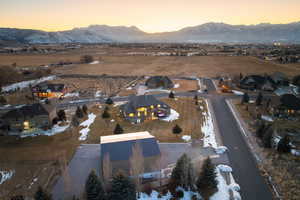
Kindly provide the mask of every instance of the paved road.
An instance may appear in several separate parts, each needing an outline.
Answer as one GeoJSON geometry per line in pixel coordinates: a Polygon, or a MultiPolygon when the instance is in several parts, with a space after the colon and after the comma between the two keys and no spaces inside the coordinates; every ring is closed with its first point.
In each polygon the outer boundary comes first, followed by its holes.
{"type": "MultiPolygon", "coordinates": [[[[256,164],[254,157],[247,145],[244,138],[230,109],[226,103],[225,97],[218,95],[208,95],[211,102],[217,122],[220,133],[223,143],[229,150],[228,157],[232,167],[234,171],[233,175],[238,184],[241,186],[241,195],[243,200],[272,200],[272,194],[263,177],[261,176],[256,164]]],[[[211,80],[206,80],[205,83],[210,93],[214,94],[215,88],[211,80]]]]}

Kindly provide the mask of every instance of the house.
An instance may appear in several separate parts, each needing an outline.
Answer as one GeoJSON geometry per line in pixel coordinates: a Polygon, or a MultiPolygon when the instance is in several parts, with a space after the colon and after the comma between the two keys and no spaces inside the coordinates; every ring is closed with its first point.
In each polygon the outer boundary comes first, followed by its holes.
{"type": "Polygon", "coordinates": [[[2,120],[3,124],[2,129],[3,129],[10,135],[20,135],[35,131],[41,129],[45,130],[51,128],[53,120],[57,115],[55,106],[51,104],[46,104],[37,103],[30,105],[26,105],[9,111],[2,116],[2,120]]]}
{"type": "Polygon", "coordinates": [[[289,84],[289,80],[288,78],[284,73],[280,72],[277,72],[273,73],[270,77],[277,86],[288,86],[289,84]]]}
{"type": "Polygon", "coordinates": [[[159,146],[154,136],[152,136],[149,132],[142,132],[123,134],[118,135],[100,136],[100,149],[101,167],[102,171],[105,164],[105,158],[109,157],[110,161],[111,167],[113,174],[121,170],[130,176],[130,171],[131,167],[130,160],[132,157],[134,147],[138,144],[141,150],[144,162],[144,173],[149,173],[158,170],[155,169],[157,161],[160,157],[160,151],[159,146]]]}
{"type": "Polygon", "coordinates": [[[130,99],[128,103],[121,105],[120,110],[120,111],[125,119],[133,123],[140,123],[145,121],[146,120],[153,120],[161,118],[164,118],[170,115],[170,106],[161,101],[157,100],[154,96],[150,95],[142,95],[138,96],[134,96],[130,97],[130,99]]]}
{"type": "Polygon", "coordinates": [[[66,92],[66,89],[64,84],[59,84],[45,83],[41,83],[32,88],[32,91],[34,95],[40,98],[58,98],[63,97],[66,92]]]}
{"type": "Polygon", "coordinates": [[[285,94],[281,96],[275,96],[271,98],[271,110],[275,116],[279,117],[283,117],[285,118],[290,116],[294,116],[300,113],[300,98],[298,98],[295,96],[291,94],[285,94]]]}
{"type": "Polygon", "coordinates": [[[153,89],[159,88],[166,89],[170,89],[174,87],[174,85],[170,78],[166,76],[153,76],[148,79],[147,79],[145,84],[148,88],[153,89]]]}
{"type": "Polygon", "coordinates": [[[243,89],[255,90],[260,89],[258,90],[273,91],[276,89],[276,85],[272,79],[268,76],[254,75],[250,75],[245,77],[240,81],[239,87],[243,89]]]}

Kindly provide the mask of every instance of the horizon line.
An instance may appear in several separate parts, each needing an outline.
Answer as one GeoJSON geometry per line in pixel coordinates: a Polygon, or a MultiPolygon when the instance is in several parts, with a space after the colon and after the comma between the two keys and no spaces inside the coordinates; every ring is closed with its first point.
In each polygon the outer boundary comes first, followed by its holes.
{"type": "Polygon", "coordinates": [[[89,24],[91,25],[77,27],[75,26],[71,28],[61,29],[60,31],[59,29],[53,30],[49,30],[36,28],[29,28],[23,27],[25,28],[19,27],[0,27],[1,28],[13,29],[32,30],[48,32],[59,32],[70,31],[76,29],[87,28],[93,26],[100,26],[117,27],[136,28],[141,31],[145,33],[152,34],[167,33],[179,31],[186,28],[190,28],[200,26],[207,24],[224,24],[234,26],[255,26],[263,24],[276,25],[285,25],[297,23],[300,23],[300,21],[293,21],[286,23],[277,23],[263,22],[252,24],[254,23],[248,24],[233,24],[222,22],[215,22],[211,21],[213,22],[208,22],[196,25],[191,25],[185,26],[181,28],[168,31],[145,31],[137,26],[138,25],[118,25],[98,24],[89,24]]]}

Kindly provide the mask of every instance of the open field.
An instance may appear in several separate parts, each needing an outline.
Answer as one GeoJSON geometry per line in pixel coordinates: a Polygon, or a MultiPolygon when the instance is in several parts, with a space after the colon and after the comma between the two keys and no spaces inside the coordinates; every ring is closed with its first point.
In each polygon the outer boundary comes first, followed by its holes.
{"type": "Polygon", "coordinates": [[[46,136],[29,137],[23,139],[19,139],[12,137],[1,137],[0,144],[0,168],[6,170],[14,170],[14,174],[10,180],[1,185],[0,196],[1,199],[10,199],[9,196],[23,194],[21,195],[29,196],[33,195],[39,185],[46,187],[50,187],[57,176],[72,157],[79,144],[78,137],[78,129],[74,129],[50,137],[46,136]]]}
{"type": "Polygon", "coordinates": [[[172,80],[174,84],[179,84],[179,87],[177,88],[170,89],[173,91],[177,92],[194,91],[199,90],[198,81],[194,80],[172,80]]]}
{"type": "MultiPolygon", "coordinates": [[[[170,99],[161,99],[169,105],[180,114],[179,119],[171,122],[159,121],[160,120],[149,121],[139,124],[132,124],[124,120],[119,114],[119,108],[111,106],[109,112],[112,117],[108,120],[103,120],[101,117],[102,110],[99,117],[99,114],[91,127],[91,131],[88,138],[88,143],[99,143],[99,136],[109,135],[113,134],[113,130],[118,122],[123,128],[125,133],[144,131],[146,130],[156,137],[159,142],[185,142],[180,138],[184,135],[191,135],[193,139],[200,139],[204,136],[201,132],[201,125],[203,120],[203,116],[195,104],[195,100],[191,98],[178,98],[178,100],[170,99]],[[173,135],[172,130],[176,123],[184,130],[180,135],[173,135]],[[109,121],[112,119],[116,120],[113,122],[109,121]]],[[[201,105],[205,104],[203,100],[201,105]]],[[[205,108],[205,105],[202,106],[205,108]]]]}
{"type": "Polygon", "coordinates": [[[300,73],[300,64],[288,65],[281,65],[256,59],[252,57],[232,56],[201,56],[187,57],[165,56],[120,56],[103,56],[102,61],[98,64],[92,65],[88,64],[71,66],[71,67],[54,70],[57,72],[64,74],[99,74],[122,75],[168,75],[191,76],[212,77],[225,74],[237,74],[241,72],[244,74],[257,73],[263,74],[264,73],[270,73],[280,71],[292,76],[300,73]]]}

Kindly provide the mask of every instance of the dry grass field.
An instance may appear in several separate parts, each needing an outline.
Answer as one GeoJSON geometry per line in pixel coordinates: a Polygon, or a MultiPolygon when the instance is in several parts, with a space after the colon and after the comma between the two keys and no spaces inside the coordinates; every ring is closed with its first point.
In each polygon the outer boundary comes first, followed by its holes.
{"type": "Polygon", "coordinates": [[[73,129],[57,135],[49,137],[47,136],[39,136],[31,138],[17,139],[13,137],[1,137],[0,144],[0,169],[15,170],[14,174],[10,180],[1,185],[0,195],[0,199],[9,199],[8,196],[19,195],[21,194],[27,196],[33,195],[39,185],[46,187],[51,187],[55,178],[59,175],[64,166],[69,162],[79,144],[78,137],[78,129],[73,129]]]}
{"type": "Polygon", "coordinates": [[[68,68],[57,69],[56,72],[66,74],[99,74],[122,75],[169,75],[192,76],[213,77],[217,75],[232,74],[237,74],[241,72],[245,74],[258,73],[262,74],[265,73],[270,73],[278,71],[284,72],[290,76],[300,73],[300,64],[288,65],[282,65],[264,61],[252,57],[232,56],[193,56],[195,57],[158,56],[154,57],[150,56],[103,56],[102,60],[99,64],[93,65],[86,64],[84,65],[78,65],[68,68]]]}
{"type": "Polygon", "coordinates": [[[171,90],[177,92],[194,91],[199,89],[198,82],[195,80],[172,80],[174,84],[179,84],[179,87],[178,88],[174,88],[171,90]]]}
{"type": "MultiPolygon", "coordinates": [[[[160,120],[149,121],[139,124],[132,124],[124,120],[119,114],[119,108],[111,106],[109,112],[111,115],[111,119],[107,120],[102,120],[101,115],[102,111],[97,117],[95,121],[91,126],[91,130],[88,139],[88,143],[99,143],[99,136],[109,135],[113,134],[113,130],[118,122],[123,128],[125,133],[144,131],[148,131],[157,138],[158,142],[185,142],[180,138],[184,135],[190,135],[194,139],[200,139],[204,136],[201,132],[201,126],[203,119],[201,113],[197,108],[195,104],[195,100],[191,98],[179,98],[178,100],[170,99],[161,99],[169,105],[180,114],[179,119],[171,122],[159,121],[160,120]],[[172,133],[172,128],[177,124],[184,130],[181,134],[177,135],[172,133]],[[112,119],[116,120],[113,122],[109,121],[112,119]]],[[[205,105],[202,106],[205,107],[205,105]]]]}

